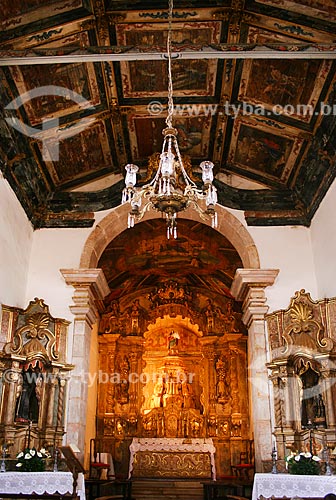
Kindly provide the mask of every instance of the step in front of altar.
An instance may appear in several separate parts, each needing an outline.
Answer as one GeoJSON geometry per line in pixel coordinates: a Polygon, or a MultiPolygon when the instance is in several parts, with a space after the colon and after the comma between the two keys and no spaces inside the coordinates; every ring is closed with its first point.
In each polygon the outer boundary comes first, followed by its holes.
{"type": "Polygon", "coordinates": [[[188,481],[179,480],[175,481],[169,480],[159,480],[155,479],[151,480],[134,480],[132,482],[132,496],[138,500],[157,500],[162,497],[165,500],[203,500],[203,488],[201,482],[188,480],[188,481]]]}

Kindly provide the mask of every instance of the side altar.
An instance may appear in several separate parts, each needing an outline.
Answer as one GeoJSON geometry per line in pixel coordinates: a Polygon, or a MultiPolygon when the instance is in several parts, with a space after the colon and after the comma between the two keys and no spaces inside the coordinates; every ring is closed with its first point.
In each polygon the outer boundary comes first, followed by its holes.
{"type": "Polygon", "coordinates": [[[130,454],[129,477],[185,478],[204,478],[216,480],[215,455],[215,447],[211,438],[197,439],[163,438],[134,438],[130,446],[130,454]]]}

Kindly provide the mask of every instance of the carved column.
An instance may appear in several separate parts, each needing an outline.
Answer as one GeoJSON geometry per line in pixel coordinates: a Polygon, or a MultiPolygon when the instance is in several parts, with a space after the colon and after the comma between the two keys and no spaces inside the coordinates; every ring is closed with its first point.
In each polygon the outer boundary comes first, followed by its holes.
{"type": "Polygon", "coordinates": [[[109,292],[109,288],[106,281],[103,271],[100,269],[74,269],[70,270],[60,270],[67,284],[73,286],[75,291],[73,297],[74,304],[69,307],[74,316],[73,344],[72,357],[72,363],[75,367],[72,374],[69,386],[67,432],[67,442],[76,444],[81,451],[83,457],[84,452],[87,406],[88,384],[88,380],[90,356],[90,338],[92,327],[98,320],[99,316],[96,306],[96,302],[103,299],[109,292]]]}
{"type": "Polygon", "coordinates": [[[52,374],[54,375],[50,381],[49,382],[48,386],[49,394],[48,403],[47,414],[46,423],[48,427],[52,427],[53,425],[54,408],[55,400],[55,395],[56,387],[58,383],[57,374],[52,374]]]}
{"type": "Polygon", "coordinates": [[[269,460],[272,447],[270,399],[268,376],[266,365],[267,361],[267,350],[265,324],[265,315],[268,310],[264,289],[274,283],[279,270],[237,269],[231,289],[232,295],[239,301],[243,301],[243,321],[248,329],[248,372],[251,409],[254,433],[255,455],[255,465],[257,471],[262,471],[262,460],[269,460]]]}
{"type": "Polygon", "coordinates": [[[11,368],[7,370],[6,375],[6,380],[8,388],[3,422],[6,424],[11,426],[14,422],[15,414],[14,410],[17,396],[16,392],[19,379],[21,376],[21,370],[19,367],[19,362],[14,361],[11,368]]]}

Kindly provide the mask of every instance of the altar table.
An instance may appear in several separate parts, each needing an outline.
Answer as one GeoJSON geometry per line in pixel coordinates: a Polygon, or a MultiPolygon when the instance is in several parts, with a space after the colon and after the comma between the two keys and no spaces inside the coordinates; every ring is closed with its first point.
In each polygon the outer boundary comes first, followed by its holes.
{"type": "MultiPolygon", "coordinates": [[[[73,476],[71,472],[0,472],[0,498],[2,493],[33,494],[31,493],[41,494],[45,493],[52,494],[57,493],[64,494],[68,493],[72,494],[73,490],[73,476]]],[[[85,500],[85,487],[84,476],[81,472],[78,476],[77,485],[77,493],[81,500],[85,500]]]]}
{"type": "Polygon", "coordinates": [[[215,459],[214,456],[216,451],[211,438],[204,439],[164,438],[133,438],[130,448],[129,478],[133,475],[137,477],[184,478],[209,478],[216,479],[215,459]]]}
{"type": "Polygon", "coordinates": [[[318,497],[322,498],[329,493],[336,493],[336,476],[297,475],[287,474],[255,473],[252,494],[252,500],[258,500],[262,494],[262,496],[268,498],[272,496],[279,498],[285,497],[289,498],[298,497],[318,497]]]}

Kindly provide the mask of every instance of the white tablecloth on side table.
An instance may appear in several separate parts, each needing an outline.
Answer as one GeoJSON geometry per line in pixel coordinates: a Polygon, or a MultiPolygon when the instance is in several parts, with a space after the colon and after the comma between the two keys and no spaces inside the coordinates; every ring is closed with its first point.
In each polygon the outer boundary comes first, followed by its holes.
{"type": "MultiPolygon", "coordinates": [[[[70,493],[72,494],[73,488],[73,476],[71,472],[2,472],[0,475],[0,498],[2,493],[32,494],[31,493],[41,494],[45,493],[52,494],[57,492],[61,494],[70,493]]],[[[85,500],[85,487],[84,476],[81,472],[78,476],[77,485],[77,493],[81,500],[85,500]]]]}
{"type": "Polygon", "coordinates": [[[295,475],[287,474],[256,473],[254,477],[252,500],[256,500],[261,496],[268,498],[272,496],[279,498],[286,497],[290,498],[295,497],[324,497],[327,493],[332,493],[336,494],[336,476],[295,475]]]}

